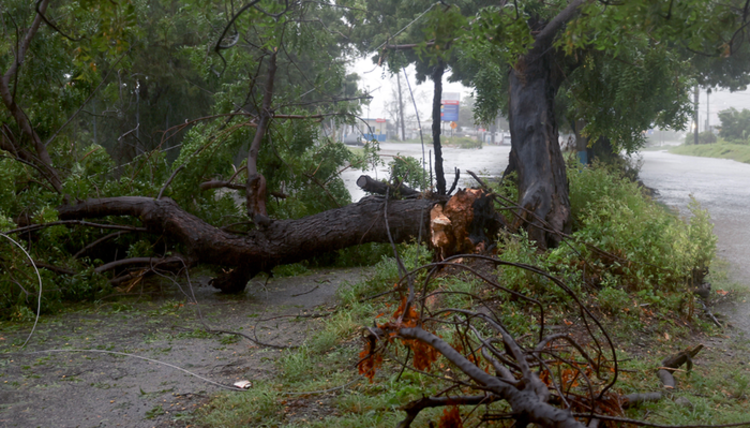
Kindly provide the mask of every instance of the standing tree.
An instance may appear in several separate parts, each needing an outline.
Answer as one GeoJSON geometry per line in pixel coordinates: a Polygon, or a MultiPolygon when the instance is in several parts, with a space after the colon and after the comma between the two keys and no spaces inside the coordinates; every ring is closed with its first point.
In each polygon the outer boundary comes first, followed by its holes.
{"type": "MultiPolygon", "coordinates": [[[[717,55],[710,65],[717,70],[727,69],[718,64],[743,61],[742,48],[748,14],[741,4],[696,1],[691,7],[675,6],[673,2],[646,2],[636,1],[613,4],[603,1],[573,0],[564,2],[523,1],[482,9],[469,32],[459,75],[477,88],[479,117],[486,120],[503,107],[508,112],[512,138],[512,146],[508,171],[517,172],[520,214],[527,224],[529,235],[542,248],[557,245],[570,226],[570,212],[565,164],[558,142],[559,114],[566,112],[571,123],[581,119],[586,123],[583,133],[592,137],[607,136],[618,147],[634,149],[644,142],[640,132],[655,122],[679,126],[687,111],[687,77],[696,76],[704,80],[723,81],[704,64],[691,66],[692,57],[702,55],[717,55]],[[505,87],[508,98],[499,95],[505,87]],[[609,106],[602,109],[602,100],[609,106]],[[564,88],[565,97],[558,96],[564,88]]],[[[742,71],[727,78],[727,85],[743,80],[742,71]]]]}

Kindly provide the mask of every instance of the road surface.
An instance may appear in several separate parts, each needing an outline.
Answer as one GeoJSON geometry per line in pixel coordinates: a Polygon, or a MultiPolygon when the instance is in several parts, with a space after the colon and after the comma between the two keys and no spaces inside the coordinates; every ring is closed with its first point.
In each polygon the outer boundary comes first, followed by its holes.
{"type": "Polygon", "coordinates": [[[730,278],[735,281],[750,286],[750,165],[729,160],[676,155],[661,151],[642,152],[644,162],[640,176],[645,184],[660,191],[657,199],[667,205],[679,209],[681,213],[686,214],[691,194],[708,210],[715,225],[714,231],[719,238],[717,255],[730,263],[730,278]]]}

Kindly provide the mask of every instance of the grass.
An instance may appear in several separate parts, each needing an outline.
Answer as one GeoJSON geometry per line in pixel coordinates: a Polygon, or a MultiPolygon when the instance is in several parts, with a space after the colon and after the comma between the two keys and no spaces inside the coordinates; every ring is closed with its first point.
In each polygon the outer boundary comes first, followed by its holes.
{"type": "MultiPolygon", "coordinates": [[[[358,332],[364,325],[371,325],[379,313],[392,313],[394,297],[367,300],[363,298],[392,289],[397,276],[394,260],[384,258],[374,271],[372,278],[340,289],[341,310],[320,322],[314,333],[300,349],[287,351],[276,361],[277,371],[274,378],[256,382],[254,388],[242,393],[223,393],[212,398],[195,415],[191,423],[204,428],[247,425],[265,427],[354,427],[395,427],[405,414],[398,407],[412,400],[437,392],[445,386],[439,380],[408,369],[402,373],[399,365],[387,359],[371,383],[358,375],[355,367],[362,347],[358,332]]],[[[601,315],[616,341],[622,370],[616,389],[617,393],[648,392],[659,390],[659,381],[654,370],[665,357],[700,342],[706,344],[706,349],[695,358],[692,373],[677,372],[677,388],[658,403],[650,403],[628,411],[625,416],[663,424],[719,424],[747,420],[747,409],[750,403],[750,369],[729,355],[750,355],[750,344],[746,341],[728,341],[718,329],[703,321],[688,323],[682,318],[672,319],[660,315],[644,317],[625,312],[609,316],[601,315]]],[[[492,292],[477,281],[462,275],[451,275],[439,279],[435,284],[446,293],[439,299],[442,306],[473,307],[476,303],[466,292],[486,296],[492,292]]],[[[528,330],[529,318],[522,305],[510,302],[505,307],[506,324],[528,330]]],[[[422,412],[412,426],[421,427],[437,421],[442,416],[442,409],[430,409],[422,412]]],[[[551,308],[550,318],[575,320],[575,312],[563,307],[551,308]]],[[[711,278],[715,288],[723,288],[725,275],[722,269],[716,269],[711,278]]],[[[477,423],[480,409],[476,409],[468,426],[477,423]]],[[[505,404],[495,403],[489,409],[499,412],[505,404]]],[[[405,355],[394,347],[390,350],[401,359],[405,355]]],[[[462,411],[464,417],[470,409],[462,411]]]]}
{"type": "Polygon", "coordinates": [[[670,153],[682,155],[716,158],[729,159],[744,163],[750,163],[750,145],[731,144],[721,140],[717,143],[700,145],[683,145],[674,147],[668,150],[670,153]]]}
{"type": "MultiPolygon", "coordinates": [[[[391,290],[398,276],[395,260],[384,257],[373,271],[373,276],[367,280],[339,289],[340,310],[319,323],[314,333],[300,349],[285,352],[276,362],[277,373],[274,378],[256,383],[255,387],[245,393],[222,394],[213,398],[195,416],[194,423],[205,428],[241,425],[276,427],[393,427],[405,416],[399,406],[419,397],[437,392],[445,386],[440,381],[420,373],[407,370],[402,373],[399,364],[386,360],[371,384],[358,375],[355,368],[362,346],[359,336],[360,328],[371,324],[380,314],[393,312],[395,295],[372,300],[367,297],[391,290]]],[[[700,353],[690,377],[678,373],[678,390],[660,402],[630,410],[627,416],[665,424],[682,423],[735,422],[745,419],[750,382],[750,374],[746,367],[726,356],[726,346],[717,344],[700,353]],[[679,397],[686,397],[693,407],[673,401],[679,397]]],[[[707,323],[698,322],[689,324],[680,319],[666,318],[663,313],[648,318],[631,312],[622,311],[603,318],[616,340],[620,358],[625,360],[617,393],[658,391],[659,383],[654,370],[663,358],[687,347],[718,337],[720,333],[707,323]]],[[[443,276],[433,282],[442,292],[438,305],[464,308],[477,307],[477,301],[468,294],[480,295],[484,300],[493,291],[464,274],[443,276]]],[[[534,321],[528,309],[519,302],[506,302],[501,316],[510,330],[531,331],[534,321]]],[[[550,308],[549,319],[574,320],[576,312],[562,306],[550,308]]],[[[442,416],[442,408],[423,412],[413,426],[425,426],[442,416]]],[[[746,355],[750,349],[745,341],[731,344],[733,355],[746,355]]],[[[718,288],[725,287],[723,268],[715,269],[711,279],[718,288]]],[[[654,297],[642,292],[638,301],[648,301],[654,297]]],[[[391,351],[401,358],[405,355],[394,347],[391,351]]],[[[494,410],[499,410],[503,404],[494,404],[494,410]]],[[[450,342],[450,332],[443,335],[450,342]]],[[[406,253],[414,252],[413,248],[406,248],[406,253]]]]}

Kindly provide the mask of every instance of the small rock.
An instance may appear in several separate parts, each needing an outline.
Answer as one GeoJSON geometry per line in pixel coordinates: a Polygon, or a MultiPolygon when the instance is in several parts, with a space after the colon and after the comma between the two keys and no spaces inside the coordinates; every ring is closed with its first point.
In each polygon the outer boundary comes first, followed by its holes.
{"type": "Polygon", "coordinates": [[[674,400],[674,402],[678,405],[692,409],[693,408],[693,404],[685,397],[679,397],[674,400]]]}

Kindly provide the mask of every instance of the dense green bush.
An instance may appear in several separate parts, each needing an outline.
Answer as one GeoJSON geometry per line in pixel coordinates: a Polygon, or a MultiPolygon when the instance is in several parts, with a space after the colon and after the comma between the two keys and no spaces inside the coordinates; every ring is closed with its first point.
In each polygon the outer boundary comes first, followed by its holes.
{"type": "MultiPolygon", "coordinates": [[[[566,281],[575,290],[597,290],[600,308],[612,313],[632,305],[632,301],[647,302],[666,311],[684,309],[691,293],[693,282],[701,279],[715,256],[717,238],[713,234],[713,226],[707,213],[694,199],[689,206],[689,220],[669,211],[644,194],[638,184],[623,176],[619,169],[598,164],[585,168],[571,162],[568,172],[573,225],[572,237],[558,248],[540,253],[525,234],[501,236],[499,243],[499,255],[504,260],[535,265],[548,270],[566,281]]],[[[510,288],[549,301],[555,301],[566,296],[543,278],[515,268],[501,268],[500,278],[510,288]]]]}
{"type": "Polygon", "coordinates": [[[622,278],[623,286],[631,290],[652,289],[676,290],[690,280],[693,269],[707,268],[715,254],[717,240],[708,214],[694,199],[689,206],[691,219],[681,218],[644,195],[638,184],[626,179],[604,166],[597,165],[591,168],[570,171],[571,206],[574,223],[574,239],[581,243],[589,244],[618,256],[617,260],[603,260],[591,246],[582,247],[582,252],[592,258],[598,258],[600,262],[622,278]]]}
{"type": "MultiPolygon", "coordinates": [[[[240,196],[233,191],[218,190],[196,191],[202,182],[217,177],[233,176],[236,156],[253,136],[248,127],[238,127],[227,131],[219,120],[196,125],[187,134],[177,160],[169,163],[165,152],[157,150],[140,154],[130,162],[117,167],[107,151],[97,144],[78,148],[69,153],[63,187],[68,198],[77,199],[134,195],[156,197],[171,175],[175,177],[163,194],[173,199],[185,210],[218,227],[248,221],[240,196]]],[[[319,136],[318,124],[292,121],[273,128],[274,141],[264,146],[260,156],[259,168],[267,179],[269,190],[284,193],[286,197],[269,200],[268,211],[276,219],[298,218],[350,203],[350,196],[337,172],[347,166],[364,166],[374,158],[374,147],[368,147],[358,155],[351,153],[344,145],[319,136]]],[[[94,300],[113,292],[105,277],[94,272],[92,268],[112,260],[100,255],[103,260],[78,259],[72,256],[88,244],[112,232],[88,227],[56,225],[22,236],[12,235],[37,261],[78,273],[71,275],[48,269],[40,269],[43,285],[41,311],[45,313],[55,310],[65,301],[94,300]]],[[[58,220],[56,208],[63,202],[61,195],[34,184],[30,167],[7,158],[0,158],[0,231],[11,231],[20,217],[31,223],[50,223],[58,220]]],[[[0,243],[0,319],[14,318],[21,319],[36,311],[39,291],[34,270],[23,253],[15,244],[4,239],[0,243]]],[[[165,242],[162,237],[142,234],[125,234],[106,242],[121,257],[159,257],[168,252],[181,252],[180,244],[165,242]]],[[[358,265],[375,263],[388,249],[370,245],[358,250],[321,255],[310,263],[316,265],[358,265]]],[[[118,216],[97,221],[140,227],[137,219],[118,216]]],[[[242,172],[235,181],[241,182],[245,177],[242,172]]]]}
{"type": "MultiPolygon", "coordinates": [[[[709,131],[699,132],[698,139],[698,144],[713,144],[718,142],[718,138],[713,132],[709,131]]],[[[686,145],[695,145],[695,138],[694,133],[688,133],[685,138],[684,143],[686,145]]]]}
{"type": "Polygon", "coordinates": [[[750,110],[746,109],[739,111],[733,108],[721,111],[718,115],[721,122],[720,136],[727,141],[733,144],[750,144],[750,110]]]}

